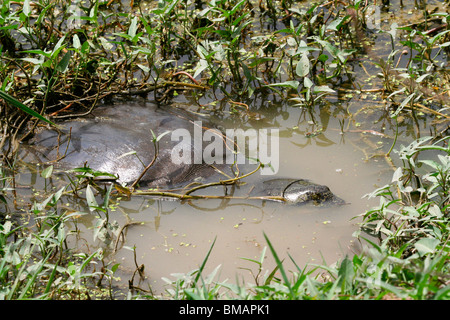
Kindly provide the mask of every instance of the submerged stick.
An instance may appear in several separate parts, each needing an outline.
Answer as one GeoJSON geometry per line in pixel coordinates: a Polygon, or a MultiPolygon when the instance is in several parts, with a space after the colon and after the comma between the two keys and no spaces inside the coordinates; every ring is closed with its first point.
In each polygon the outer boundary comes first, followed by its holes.
{"type": "Polygon", "coordinates": [[[261,165],[260,162],[258,166],[256,169],[249,173],[242,176],[216,182],[205,184],[203,184],[199,186],[191,188],[191,189],[184,193],[184,195],[188,195],[193,192],[200,189],[206,188],[211,186],[224,185],[228,185],[233,184],[242,179],[251,175],[260,169],[261,165]]]}
{"type": "Polygon", "coordinates": [[[288,201],[284,197],[280,196],[229,196],[225,195],[221,196],[205,195],[192,195],[180,194],[172,192],[162,191],[141,191],[137,191],[132,193],[135,195],[146,195],[151,196],[168,197],[175,198],[181,200],[204,199],[223,199],[256,200],[267,200],[284,202],[288,201]]]}
{"type": "Polygon", "coordinates": [[[209,195],[191,195],[192,192],[209,187],[213,186],[224,185],[230,185],[257,172],[261,167],[261,162],[256,169],[242,176],[210,183],[200,185],[192,188],[187,191],[183,194],[169,191],[150,190],[144,191],[140,190],[132,191],[132,195],[143,195],[174,198],[181,200],[204,199],[229,199],[262,200],[270,200],[275,201],[286,202],[285,198],[281,196],[233,196],[223,195],[219,196],[209,195]]]}
{"type": "Polygon", "coordinates": [[[156,141],[154,141],[154,145],[155,153],[153,158],[149,165],[148,164],[140,175],[133,183],[130,187],[131,190],[135,190],[134,189],[136,185],[142,178],[149,169],[155,162],[157,158],[159,151],[156,141]]]}

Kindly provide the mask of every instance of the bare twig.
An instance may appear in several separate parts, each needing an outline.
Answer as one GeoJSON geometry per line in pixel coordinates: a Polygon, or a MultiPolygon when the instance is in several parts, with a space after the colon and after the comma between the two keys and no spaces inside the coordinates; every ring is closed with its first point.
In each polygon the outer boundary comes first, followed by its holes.
{"type": "Polygon", "coordinates": [[[159,149],[156,141],[153,141],[153,143],[155,151],[154,156],[152,160],[143,171],[139,176],[133,183],[130,187],[130,188],[132,191],[145,174],[149,169],[155,162],[157,158],[159,151],[159,149]]]}

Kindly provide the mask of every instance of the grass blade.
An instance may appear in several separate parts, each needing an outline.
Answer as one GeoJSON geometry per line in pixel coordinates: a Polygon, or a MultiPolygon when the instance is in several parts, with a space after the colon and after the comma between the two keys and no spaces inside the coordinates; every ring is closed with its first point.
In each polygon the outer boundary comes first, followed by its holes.
{"type": "Polygon", "coordinates": [[[4,99],[7,102],[20,109],[24,112],[40,120],[52,125],[56,127],[56,125],[52,122],[30,108],[24,105],[24,104],[17,100],[13,97],[5,92],[1,90],[0,91],[0,98],[4,99]]]}
{"type": "Polygon", "coordinates": [[[265,233],[263,233],[266,240],[274,258],[281,273],[285,284],[288,288],[290,292],[291,298],[295,297],[294,296],[294,293],[291,286],[288,278],[285,271],[281,261],[278,256],[274,248],[265,233]]]}
{"type": "Polygon", "coordinates": [[[205,266],[211,252],[214,246],[217,237],[215,237],[213,242],[205,258],[202,263],[202,264],[199,269],[196,277],[194,283],[197,283],[205,266]]]}

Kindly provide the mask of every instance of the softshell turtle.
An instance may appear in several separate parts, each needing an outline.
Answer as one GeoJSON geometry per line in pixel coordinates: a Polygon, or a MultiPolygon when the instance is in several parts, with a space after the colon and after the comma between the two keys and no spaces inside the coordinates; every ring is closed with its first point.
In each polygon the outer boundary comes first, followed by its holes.
{"type": "Polygon", "coordinates": [[[280,197],[284,198],[287,203],[299,205],[300,204],[329,205],[338,205],[345,204],[345,201],[333,194],[327,186],[316,184],[307,180],[303,179],[279,178],[266,180],[256,186],[251,195],[264,196],[280,197]]]}
{"type": "MultiPolygon", "coordinates": [[[[154,104],[141,102],[98,107],[89,117],[62,122],[63,130],[46,129],[36,134],[28,149],[27,161],[57,163],[63,170],[86,166],[94,170],[110,173],[118,176],[118,181],[129,185],[138,179],[146,166],[153,161],[155,154],[154,137],[179,129],[184,129],[194,136],[195,124],[189,115],[169,107],[159,108],[154,104]]],[[[168,133],[158,143],[158,154],[154,163],[140,180],[140,187],[167,187],[177,186],[212,177],[216,180],[225,177],[217,172],[216,168],[232,176],[229,165],[207,165],[204,158],[202,163],[174,163],[172,156],[172,149],[185,145],[193,157],[196,151],[202,151],[203,146],[192,142],[192,140],[174,141],[168,133]]],[[[252,194],[284,197],[287,203],[296,204],[312,203],[316,205],[329,204],[344,204],[343,200],[335,196],[328,187],[300,179],[270,179],[257,184],[252,194]]],[[[204,122],[203,129],[211,126],[204,122]]]]}
{"type": "Polygon", "coordinates": [[[63,130],[46,129],[37,133],[27,149],[27,160],[33,162],[53,162],[63,169],[70,169],[86,166],[97,171],[111,173],[117,176],[119,182],[129,185],[135,181],[153,160],[155,155],[155,149],[154,138],[166,133],[157,143],[158,151],[156,160],[146,173],[140,180],[140,186],[151,187],[163,187],[182,184],[186,182],[191,182],[197,177],[209,177],[215,173],[215,169],[211,166],[204,163],[177,164],[172,161],[172,150],[176,147],[181,148],[185,143],[193,158],[195,147],[201,151],[202,147],[192,142],[194,125],[188,114],[169,107],[160,108],[151,103],[129,103],[99,107],[88,117],[62,122],[63,130]],[[192,139],[172,141],[170,132],[181,128],[187,130],[191,135],[192,139]]]}

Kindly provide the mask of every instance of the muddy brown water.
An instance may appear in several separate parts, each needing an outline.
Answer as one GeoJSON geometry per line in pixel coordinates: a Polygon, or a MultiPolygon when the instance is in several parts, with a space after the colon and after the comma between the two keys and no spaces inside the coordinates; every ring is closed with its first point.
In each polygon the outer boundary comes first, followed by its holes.
{"type": "MultiPolygon", "coordinates": [[[[279,169],[276,175],[266,178],[281,177],[308,179],[316,183],[329,186],[332,191],[348,203],[343,206],[317,207],[311,205],[297,206],[258,200],[196,200],[189,202],[171,201],[145,196],[138,196],[118,201],[109,212],[109,220],[118,222],[119,227],[133,221],[125,230],[125,241],[113,239],[109,244],[98,240],[93,242],[93,230],[97,221],[96,213],[89,213],[76,220],[76,228],[80,233],[69,237],[69,242],[76,250],[93,252],[97,248],[103,248],[107,259],[120,264],[119,274],[126,284],[136,267],[133,253],[129,248],[136,247],[136,262],[145,266],[145,284],[135,279],[135,284],[145,288],[149,284],[156,293],[162,293],[165,287],[161,277],[176,279],[170,274],[187,273],[200,266],[215,238],[215,244],[205,270],[204,276],[221,264],[219,280],[254,282],[250,270],[256,274],[258,269],[256,264],[245,259],[259,260],[266,243],[264,233],[268,236],[280,257],[286,258],[286,269],[295,270],[287,255],[291,255],[297,265],[304,267],[308,264],[332,264],[348,254],[359,252],[361,246],[352,235],[358,228],[359,219],[351,220],[368,209],[379,200],[361,199],[366,194],[388,182],[393,171],[383,157],[370,158],[373,154],[387,152],[391,139],[359,129],[349,130],[343,134],[340,119],[324,115],[335,112],[342,115],[342,110],[351,108],[351,104],[328,104],[312,114],[302,109],[285,105],[275,109],[276,113],[260,112],[261,118],[252,127],[267,127],[267,123],[277,124],[279,131],[279,169]],[[289,116],[280,116],[280,109],[288,111],[289,116]],[[373,146],[379,147],[378,152],[373,146]]],[[[38,173],[32,174],[22,173],[18,178],[20,185],[32,185],[34,190],[22,191],[42,200],[45,188],[38,173]]],[[[63,199],[63,207],[88,212],[84,202],[69,197],[63,199]]],[[[55,175],[47,186],[47,190],[55,190],[69,181],[62,175],[55,175]]],[[[268,249],[263,265],[264,273],[269,272],[276,266],[268,249]]],[[[251,183],[258,179],[251,177],[247,181],[251,183]]],[[[373,133],[380,129],[372,125],[373,133]]],[[[380,108],[375,108],[374,113],[380,112],[380,108]]],[[[221,125],[229,126],[230,122],[225,122],[221,125]]]]}
{"type": "MultiPolygon", "coordinates": [[[[359,251],[359,245],[351,235],[358,229],[357,220],[350,220],[375,204],[361,197],[389,181],[392,172],[388,164],[383,160],[366,161],[364,153],[357,148],[362,139],[358,133],[348,136],[349,142],[340,135],[338,121],[333,121],[332,127],[325,134],[330,143],[322,145],[325,135],[308,138],[303,134],[294,132],[290,137],[280,137],[280,169],[276,176],[283,177],[299,177],[312,180],[317,183],[328,185],[333,192],[348,202],[345,206],[322,208],[311,206],[291,206],[269,202],[236,200],[225,203],[213,200],[201,200],[193,202],[194,206],[184,205],[174,202],[159,202],[153,205],[145,204],[143,200],[137,200],[142,209],[131,216],[134,221],[142,221],[146,224],[130,229],[127,234],[127,242],[128,246],[136,245],[139,263],[146,265],[151,284],[157,288],[161,285],[160,277],[168,277],[172,273],[184,273],[198,268],[208,252],[213,240],[217,237],[215,244],[207,265],[206,275],[217,266],[221,265],[220,279],[234,283],[237,276],[240,281],[252,282],[251,273],[245,267],[257,273],[258,265],[240,258],[259,259],[263,249],[267,244],[262,233],[267,235],[280,256],[286,259],[287,270],[295,270],[294,265],[288,261],[287,252],[291,255],[299,266],[304,266],[309,263],[332,264],[346,255],[359,251]]],[[[130,269],[134,268],[131,251],[121,249],[114,258],[130,269]]],[[[270,271],[276,266],[268,250],[264,264],[264,270],[270,271]]],[[[283,129],[297,127],[297,124],[288,122],[280,126],[283,129]]],[[[289,119],[297,117],[300,110],[294,110],[290,115],[289,119]]]]}
{"type": "MultiPolygon", "coordinates": [[[[332,264],[347,255],[360,251],[361,245],[352,235],[358,228],[359,219],[352,219],[378,203],[378,199],[367,199],[362,196],[388,183],[392,177],[392,167],[383,156],[391,146],[396,126],[386,111],[387,106],[377,93],[365,93],[357,95],[339,91],[339,95],[331,97],[326,104],[316,106],[312,111],[290,106],[285,102],[272,108],[275,112],[262,112],[257,120],[251,117],[242,123],[242,127],[275,127],[280,130],[279,171],[275,177],[301,178],[329,186],[334,193],[349,203],[345,206],[321,208],[310,206],[290,206],[271,202],[235,200],[196,200],[191,202],[167,201],[144,196],[136,196],[129,200],[121,199],[109,214],[111,221],[115,220],[121,226],[130,221],[137,223],[125,229],[125,240],[117,243],[118,252],[114,252],[114,241],[109,245],[93,240],[92,231],[97,219],[95,214],[87,214],[76,220],[77,235],[69,237],[70,244],[78,250],[92,252],[98,248],[104,248],[105,256],[114,263],[120,263],[118,274],[126,284],[136,267],[131,247],[136,247],[136,263],[145,265],[145,281],[136,280],[134,284],[146,288],[149,284],[155,293],[163,293],[165,287],[161,277],[176,279],[171,274],[187,273],[199,267],[215,239],[215,243],[204,273],[205,277],[217,266],[222,265],[217,279],[233,283],[237,281],[254,283],[250,268],[256,275],[258,268],[256,264],[242,258],[258,260],[267,244],[263,235],[267,235],[281,259],[285,258],[285,269],[296,270],[287,253],[291,256],[300,267],[310,264],[332,264]]],[[[425,136],[431,128],[436,129],[425,114],[421,114],[418,125],[407,117],[399,117],[399,137],[396,147],[412,142],[420,133],[425,136]]],[[[17,190],[25,202],[31,198],[41,199],[45,188],[39,173],[41,166],[36,173],[27,172],[31,165],[24,166],[17,178],[19,184],[32,187],[17,190]]],[[[394,6],[387,12],[382,12],[382,27],[388,31],[395,15],[400,24],[416,19],[417,11],[408,5],[403,10],[394,6]]],[[[367,89],[380,87],[381,81],[366,75],[378,72],[372,63],[365,59],[360,63],[354,63],[354,73],[367,89]]],[[[373,43],[375,54],[386,58],[389,38],[386,34],[380,34],[373,43]],[[377,52],[377,45],[382,50],[377,52]]],[[[276,263],[267,249],[262,274],[272,271],[276,263]]],[[[53,177],[46,190],[56,189],[68,182],[61,177],[53,177]]],[[[72,198],[64,198],[65,206],[87,211],[83,204],[72,198]]],[[[232,125],[233,119],[222,124],[225,128],[232,125]]],[[[394,164],[401,164],[392,153],[394,164]]]]}

